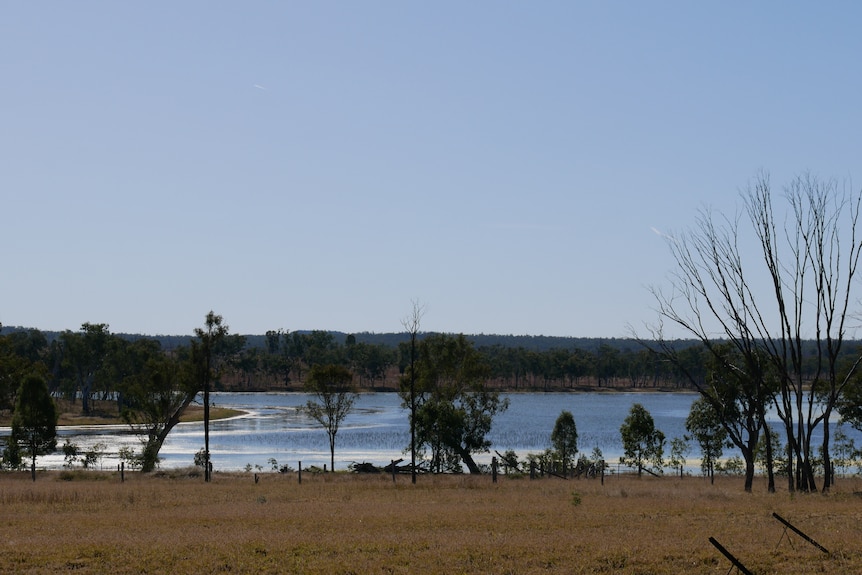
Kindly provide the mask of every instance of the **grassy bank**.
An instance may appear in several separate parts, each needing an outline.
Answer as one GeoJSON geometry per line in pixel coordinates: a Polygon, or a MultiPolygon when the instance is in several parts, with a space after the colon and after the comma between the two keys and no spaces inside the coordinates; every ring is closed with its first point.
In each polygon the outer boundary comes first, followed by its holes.
{"type": "Polygon", "coordinates": [[[114,474],[46,472],[33,484],[26,474],[0,474],[0,572],[38,574],[72,570],[78,574],[177,573],[363,573],[628,573],[632,574],[727,573],[731,565],[708,540],[713,536],[754,573],[845,573],[862,571],[862,499],[852,493],[862,487],[862,481],[844,479],[829,495],[767,494],[759,483],[753,495],[742,492],[740,479],[719,479],[714,487],[700,479],[607,477],[604,486],[597,480],[519,479],[460,476],[424,477],[414,487],[406,476],[393,483],[391,476],[303,475],[300,485],[295,474],[262,474],[257,484],[251,474],[217,474],[210,485],[177,470],[160,475],[127,474],[125,484],[114,474]],[[782,540],[783,526],[771,516],[776,511],[832,552],[827,556],[795,535],[782,540]]]}
{"type": "MultiPolygon", "coordinates": [[[[91,407],[91,414],[83,415],[80,402],[73,402],[63,399],[55,399],[58,413],[58,426],[122,425],[126,423],[119,415],[116,402],[112,401],[93,401],[91,407]]],[[[185,422],[204,421],[203,405],[190,405],[182,416],[181,421],[185,422]]],[[[242,411],[212,406],[210,412],[212,420],[223,419],[240,415],[242,411]]],[[[0,427],[11,426],[12,413],[8,411],[0,411],[0,427]]]]}

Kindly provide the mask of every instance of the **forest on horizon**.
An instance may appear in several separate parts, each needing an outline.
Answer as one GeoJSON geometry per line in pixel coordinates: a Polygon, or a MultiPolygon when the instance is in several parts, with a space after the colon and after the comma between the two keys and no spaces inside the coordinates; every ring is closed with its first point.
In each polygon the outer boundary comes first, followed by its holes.
{"type": "MultiPolygon", "coordinates": [[[[576,348],[591,351],[597,350],[603,344],[622,350],[638,348],[643,346],[634,338],[612,338],[534,335],[490,334],[462,334],[477,347],[489,346],[520,347],[532,351],[541,352],[560,348],[569,349],[576,348]]],[[[284,330],[283,333],[311,334],[321,332],[331,334],[336,341],[345,342],[348,336],[353,336],[357,342],[394,347],[409,339],[409,334],[405,332],[346,332],[335,330],[302,330],[290,331],[284,330]]],[[[113,334],[131,341],[142,339],[150,339],[158,341],[165,350],[188,345],[195,335],[142,334],[117,332],[113,334]]],[[[37,327],[13,326],[3,325],[0,329],[0,335],[21,331],[37,330],[44,334],[49,343],[64,333],[59,331],[42,330],[37,327]]],[[[249,347],[266,347],[266,334],[239,334],[244,337],[249,347]]],[[[696,344],[696,340],[681,339],[676,342],[684,346],[696,344]]],[[[419,332],[420,338],[433,333],[429,332],[419,332]]],[[[445,333],[453,335],[454,331],[445,333]]]]}
{"type": "MultiPolygon", "coordinates": [[[[694,340],[678,340],[672,343],[684,360],[684,365],[673,365],[651,349],[654,342],[623,338],[591,338],[478,334],[464,336],[477,350],[489,368],[488,387],[503,391],[648,390],[694,390],[696,386],[692,379],[706,376],[707,354],[700,343],[694,340]]],[[[361,390],[394,391],[399,389],[400,379],[409,362],[410,333],[347,333],[335,331],[294,331],[272,330],[262,335],[231,334],[226,340],[225,358],[215,389],[226,391],[302,391],[307,372],[314,365],[335,364],[347,366],[354,374],[356,386],[361,390]]],[[[3,326],[0,335],[17,334],[21,339],[40,340],[46,360],[70,337],[75,337],[82,332],[41,331],[31,328],[3,326]]],[[[107,335],[125,341],[154,340],[167,353],[189,347],[195,336],[175,336],[110,333],[107,325],[98,324],[107,335]]],[[[847,341],[847,354],[858,353],[860,343],[847,341]]],[[[419,332],[419,340],[433,333],[419,332]]]]}

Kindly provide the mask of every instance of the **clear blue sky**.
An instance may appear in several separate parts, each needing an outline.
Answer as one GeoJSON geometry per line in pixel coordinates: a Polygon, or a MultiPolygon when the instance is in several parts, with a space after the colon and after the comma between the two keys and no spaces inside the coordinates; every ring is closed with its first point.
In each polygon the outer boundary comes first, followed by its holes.
{"type": "Polygon", "coordinates": [[[855,2],[212,2],[5,2],[0,7],[0,222],[0,323],[55,330],[78,329],[83,322],[109,323],[113,332],[188,334],[214,309],[236,333],[308,329],[397,332],[416,299],[427,307],[421,329],[429,331],[620,338],[656,318],[648,286],[664,284],[673,264],[663,239],[654,232],[690,227],[703,206],[734,212],[740,190],[762,169],[779,185],[803,171],[862,183],[862,4],[855,2]]]}

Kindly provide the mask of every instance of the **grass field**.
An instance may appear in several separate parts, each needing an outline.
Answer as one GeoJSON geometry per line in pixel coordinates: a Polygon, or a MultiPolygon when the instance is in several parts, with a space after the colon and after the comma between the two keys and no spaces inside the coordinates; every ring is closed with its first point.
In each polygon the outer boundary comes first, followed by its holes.
{"type": "Polygon", "coordinates": [[[126,574],[283,573],[333,574],[456,573],[519,574],[625,573],[636,574],[728,573],[732,564],[708,541],[712,536],[754,573],[862,573],[862,499],[853,492],[862,489],[862,480],[842,480],[829,495],[776,493],[770,496],[759,482],[753,494],[743,493],[741,479],[719,479],[713,487],[701,478],[643,478],[612,476],[605,480],[515,479],[502,476],[495,485],[488,476],[420,476],[417,485],[411,485],[409,476],[363,475],[303,473],[300,485],[295,474],[265,473],[256,484],[251,474],[215,474],[213,483],[205,484],[200,476],[177,470],[145,476],[127,473],[124,484],[115,472],[43,472],[34,484],[27,473],[0,473],[0,573],[36,574],[61,572],[126,574]],[[783,536],[784,526],[771,516],[775,511],[832,552],[825,555],[796,535],[783,536]]]}

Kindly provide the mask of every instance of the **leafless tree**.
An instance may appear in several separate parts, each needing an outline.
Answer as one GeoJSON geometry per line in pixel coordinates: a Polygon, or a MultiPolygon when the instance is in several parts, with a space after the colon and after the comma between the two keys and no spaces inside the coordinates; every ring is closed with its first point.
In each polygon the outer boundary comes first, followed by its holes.
{"type": "MultiPolygon", "coordinates": [[[[651,331],[658,340],[663,342],[662,325],[667,320],[695,337],[720,361],[719,342],[729,343],[743,362],[724,366],[738,371],[755,386],[757,397],[762,397],[761,417],[774,392],[776,408],[786,432],[790,454],[788,484],[789,489],[816,490],[811,442],[815,429],[823,425],[824,490],[831,484],[828,420],[845,386],[860,364],[858,356],[848,368],[841,365],[841,353],[854,301],[852,294],[862,243],[856,232],[862,195],[842,191],[835,180],[823,181],[809,175],[798,176],[784,190],[788,208],[783,226],[776,217],[769,176],[762,172],[742,194],[753,236],[746,237],[740,225],[742,217],[729,218],[704,209],[699,215],[695,229],[666,238],[677,267],[671,276],[669,293],[653,287],[661,320],[651,331]],[[756,249],[750,250],[749,238],[756,244],[756,249]],[[773,390],[771,378],[777,382],[773,390]]],[[[770,430],[762,420],[764,432],[770,430]]]]}
{"type": "Polygon", "coordinates": [[[764,322],[757,323],[757,327],[767,352],[782,376],[779,400],[776,404],[787,434],[791,456],[789,486],[810,492],[817,489],[811,455],[813,434],[818,426],[823,425],[822,455],[825,478],[823,488],[827,491],[832,481],[829,447],[830,436],[829,419],[844,389],[859,366],[860,356],[846,369],[839,364],[854,300],[852,295],[862,244],[857,232],[862,194],[843,191],[835,180],[823,181],[808,174],[796,178],[784,191],[792,212],[787,223],[780,229],[774,214],[768,177],[761,176],[747,196],[746,207],[757,234],[773,291],[778,328],[764,322]],[[807,352],[806,342],[814,346],[813,356],[807,352]],[[787,247],[790,258],[784,258],[781,246],[787,247]]]}

